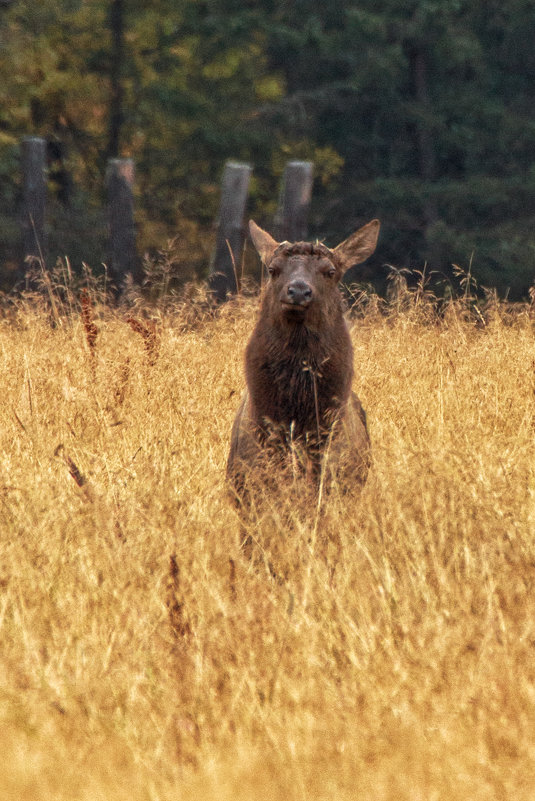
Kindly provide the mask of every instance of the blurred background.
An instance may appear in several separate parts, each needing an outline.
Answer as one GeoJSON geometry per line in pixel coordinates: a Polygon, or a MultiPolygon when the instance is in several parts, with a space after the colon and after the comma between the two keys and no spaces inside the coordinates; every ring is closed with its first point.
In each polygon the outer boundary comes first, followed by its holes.
{"type": "Polygon", "coordinates": [[[105,170],[109,157],[132,157],[136,170],[135,197],[136,239],[139,255],[155,253],[176,237],[174,265],[179,282],[207,276],[225,159],[238,159],[252,164],[249,214],[268,230],[275,214],[280,178],[289,158],[314,162],[314,186],[308,233],[333,246],[371,218],[379,217],[383,224],[380,247],[359,278],[382,286],[390,266],[435,271],[437,282],[451,275],[453,263],[471,271],[481,286],[492,287],[513,299],[524,298],[535,277],[535,2],[531,0],[427,0],[262,0],[30,0],[0,0],[0,287],[9,289],[20,261],[21,137],[32,135],[46,138],[48,173],[48,260],[68,256],[74,270],[86,262],[96,269],[106,257],[105,170]]]}

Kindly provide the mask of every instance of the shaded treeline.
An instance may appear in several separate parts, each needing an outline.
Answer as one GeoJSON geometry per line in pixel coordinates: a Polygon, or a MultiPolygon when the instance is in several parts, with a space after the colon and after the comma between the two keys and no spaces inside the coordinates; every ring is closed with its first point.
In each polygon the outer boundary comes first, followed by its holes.
{"type": "Polygon", "coordinates": [[[535,56],[532,45],[535,28],[534,0],[511,0],[505,3],[460,0],[328,2],[298,0],[291,4],[276,0],[262,4],[229,0],[166,0],[154,5],[132,0],[44,0],[39,4],[16,0],[0,5],[0,237],[4,286],[19,257],[19,140],[24,135],[41,135],[49,141],[50,227],[48,244],[50,257],[68,254],[75,268],[83,260],[96,265],[105,257],[102,179],[107,157],[133,157],[137,173],[136,222],[140,252],[155,250],[176,235],[181,247],[176,269],[182,279],[206,275],[213,243],[213,222],[219,199],[219,184],[225,159],[234,158],[254,164],[250,206],[255,218],[268,225],[273,218],[281,172],[289,158],[314,161],[315,181],[310,231],[332,245],[374,215],[384,221],[381,246],[363,278],[380,282],[386,277],[385,263],[437,270],[437,281],[456,263],[471,268],[479,282],[520,298],[533,280],[535,197],[535,56]]]}

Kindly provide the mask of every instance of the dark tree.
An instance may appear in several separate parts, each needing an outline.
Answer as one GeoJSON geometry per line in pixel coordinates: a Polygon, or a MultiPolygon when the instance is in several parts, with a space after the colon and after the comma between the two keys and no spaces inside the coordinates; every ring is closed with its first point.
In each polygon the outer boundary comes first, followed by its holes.
{"type": "Polygon", "coordinates": [[[114,158],[119,156],[121,133],[124,117],[123,103],[124,99],[123,74],[124,68],[124,0],[111,0],[110,13],[111,48],[110,69],[110,110],[107,154],[108,158],[114,158]]]}

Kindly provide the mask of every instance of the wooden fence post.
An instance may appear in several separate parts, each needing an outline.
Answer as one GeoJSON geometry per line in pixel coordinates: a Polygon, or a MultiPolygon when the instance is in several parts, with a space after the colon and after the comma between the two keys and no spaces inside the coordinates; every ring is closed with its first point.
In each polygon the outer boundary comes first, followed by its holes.
{"type": "Polygon", "coordinates": [[[22,141],[23,202],[22,230],[24,258],[31,257],[38,259],[44,259],[47,244],[45,226],[46,188],[46,142],[43,138],[35,137],[25,137],[22,141]]]}
{"type": "Polygon", "coordinates": [[[217,221],[217,233],[215,251],[212,258],[210,272],[210,285],[214,298],[220,302],[225,300],[228,293],[235,293],[239,287],[239,273],[245,236],[243,220],[247,201],[249,183],[253,167],[247,164],[231,161],[226,161],[222,180],[221,197],[219,215],[217,221]]]}
{"type": "Polygon", "coordinates": [[[116,297],[121,293],[126,273],[135,273],[136,263],[136,256],[133,191],[135,172],[133,159],[124,159],[114,158],[108,160],[106,176],[108,203],[108,216],[111,262],[109,266],[109,271],[113,286],[112,291],[116,297]]]}
{"type": "Polygon", "coordinates": [[[282,181],[277,212],[275,218],[275,238],[279,241],[288,241],[292,242],[306,240],[307,232],[308,216],[312,193],[313,175],[313,163],[308,161],[291,161],[286,164],[282,181]]]}

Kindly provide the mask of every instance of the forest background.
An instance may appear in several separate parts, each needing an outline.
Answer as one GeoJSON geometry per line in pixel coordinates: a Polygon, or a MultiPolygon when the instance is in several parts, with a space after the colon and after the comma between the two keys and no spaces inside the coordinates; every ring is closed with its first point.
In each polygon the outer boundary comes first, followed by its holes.
{"type": "Polygon", "coordinates": [[[426,269],[447,286],[453,263],[469,268],[481,286],[492,287],[516,300],[526,295],[535,273],[535,2],[531,0],[372,0],[158,0],[0,0],[0,286],[9,289],[20,258],[20,139],[29,134],[47,139],[49,164],[48,259],[67,256],[76,270],[84,261],[97,268],[107,258],[104,177],[108,157],[133,157],[136,167],[136,223],[139,254],[154,253],[176,237],[174,264],[179,281],[206,277],[213,243],[222,168],[228,157],[254,165],[249,212],[267,228],[272,223],[283,166],[290,159],[313,160],[316,172],[309,232],[334,245],[362,223],[376,216],[384,222],[380,249],[359,279],[382,283],[388,267],[426,269]]]}

